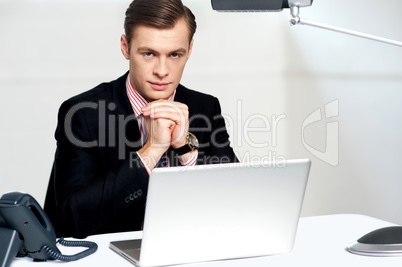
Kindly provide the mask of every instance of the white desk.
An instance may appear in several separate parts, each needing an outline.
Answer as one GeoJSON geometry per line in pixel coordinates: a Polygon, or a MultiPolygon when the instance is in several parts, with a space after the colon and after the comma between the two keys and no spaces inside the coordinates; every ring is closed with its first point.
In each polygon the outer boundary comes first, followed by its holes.
{"type": "MultiPolygon", "coordinates": [[[[345,250],[347,244],[354,241],[363,235],[373,230],[391,225],[393,224],[377,219],[361,215],[342,214],[340,215],[332,215],[301,218],[293,251],[290,254],[243,259],[199,263],[193,264],[179,265],[185,267],[246,267],[273,266],[277,267],[284,266],[380,266],[402,266],[402,257],[370,257],[351,254],[345,250]]],[[[98,245],[98,249],[96,253],[88,257],[75,262],[68,263],[68,267],[79,266],[133,266],[132,264],[110,249],[109,244],[110,241],[132,239],[141,237],[141,232],[131,232],[127,233],[108,234],[87,237],[87,240],[96,242],[98,245]]],[[[12,267],[25,266],[59,266],[64,263],[56,261],[33,263],[29,258],[15,259],[11,265],[12,267]]],[[[61,247],[62,254],[71,254],[77,250],[61,247]]]]}

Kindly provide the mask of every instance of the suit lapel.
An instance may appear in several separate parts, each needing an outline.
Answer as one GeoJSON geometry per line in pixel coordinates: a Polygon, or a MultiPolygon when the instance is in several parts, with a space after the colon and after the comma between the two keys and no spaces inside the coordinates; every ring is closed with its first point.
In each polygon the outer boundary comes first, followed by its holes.
{"type": "Polygon", "coordinates": [[[176,90],[176,93],[174,101],[175,101],[186,104],[188,103],[188,101],[182,86],[180,83],[176,90]]]}
{"type": "Polygon", "coordinates": [[[126,92],[126,87],[125,83],[128,75],[128,72],[116,80],[113,84],[113,92],[112,97],[113,97],[112,101],[116,106],[115,113],[118,114],[122,114],[126,116],[133,114],[134,114],[130,103],[126,92]]]}
{"type": "Polygon", "coordinates": [[[126,88],[126,80],[128,75],[128,71],[126,74],[119,78],[113,83],[112,94],[112,101],[116,106],[114,112],[116,116],[117,128],[118,126],[117,133],[119,139],[123,138],[127,145],[137,150],[141,147],[141,141],[139,127],[131,105],[127,95],[126,88]]]}

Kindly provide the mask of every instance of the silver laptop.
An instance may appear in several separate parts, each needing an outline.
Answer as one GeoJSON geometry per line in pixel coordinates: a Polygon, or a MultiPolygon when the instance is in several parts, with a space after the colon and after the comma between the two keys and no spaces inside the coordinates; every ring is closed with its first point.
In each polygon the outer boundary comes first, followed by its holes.
{"type": "Polygon", "coordinates": [[[311,163],[308,159],[277,162],[239,163],[185,167],[159,168],[154,170],[150,176],[142,240],[130,240],[110,242],[110,248],[140,267],[172,265],[197,262],[252,257],[287,253],[292,250],[300,214],[311,163]]]}

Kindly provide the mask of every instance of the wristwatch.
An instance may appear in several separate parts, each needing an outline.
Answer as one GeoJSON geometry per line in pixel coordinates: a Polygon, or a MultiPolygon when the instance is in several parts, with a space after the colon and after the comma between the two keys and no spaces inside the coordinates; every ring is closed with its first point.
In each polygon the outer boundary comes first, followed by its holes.
{"type": "Polygon", "coordinates": [[[198,140],[195,135],[189,132],[188,131],[186,138],[186,144],[179,148],[175,149],[176,154],[180,156],[181,155],[183,155],[189,152],[199,148],[199,144],[198,140]]]}

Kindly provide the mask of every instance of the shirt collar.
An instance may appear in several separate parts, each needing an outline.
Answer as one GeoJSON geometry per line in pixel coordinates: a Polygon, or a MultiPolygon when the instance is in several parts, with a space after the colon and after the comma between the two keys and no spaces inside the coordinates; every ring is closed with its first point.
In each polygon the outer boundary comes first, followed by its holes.
{"type": "MultiPolygon", "coordinates": [[[[133,109],[136,117],[142,115],[142,108],[148,104],[149,102],[135,90],[130,81],[130,75],[128,75],[126,81],[126,88],[127,94],[133,109]]],[[[173,101],[176,93],[176,89],[168,100],[173,101]]]]}

